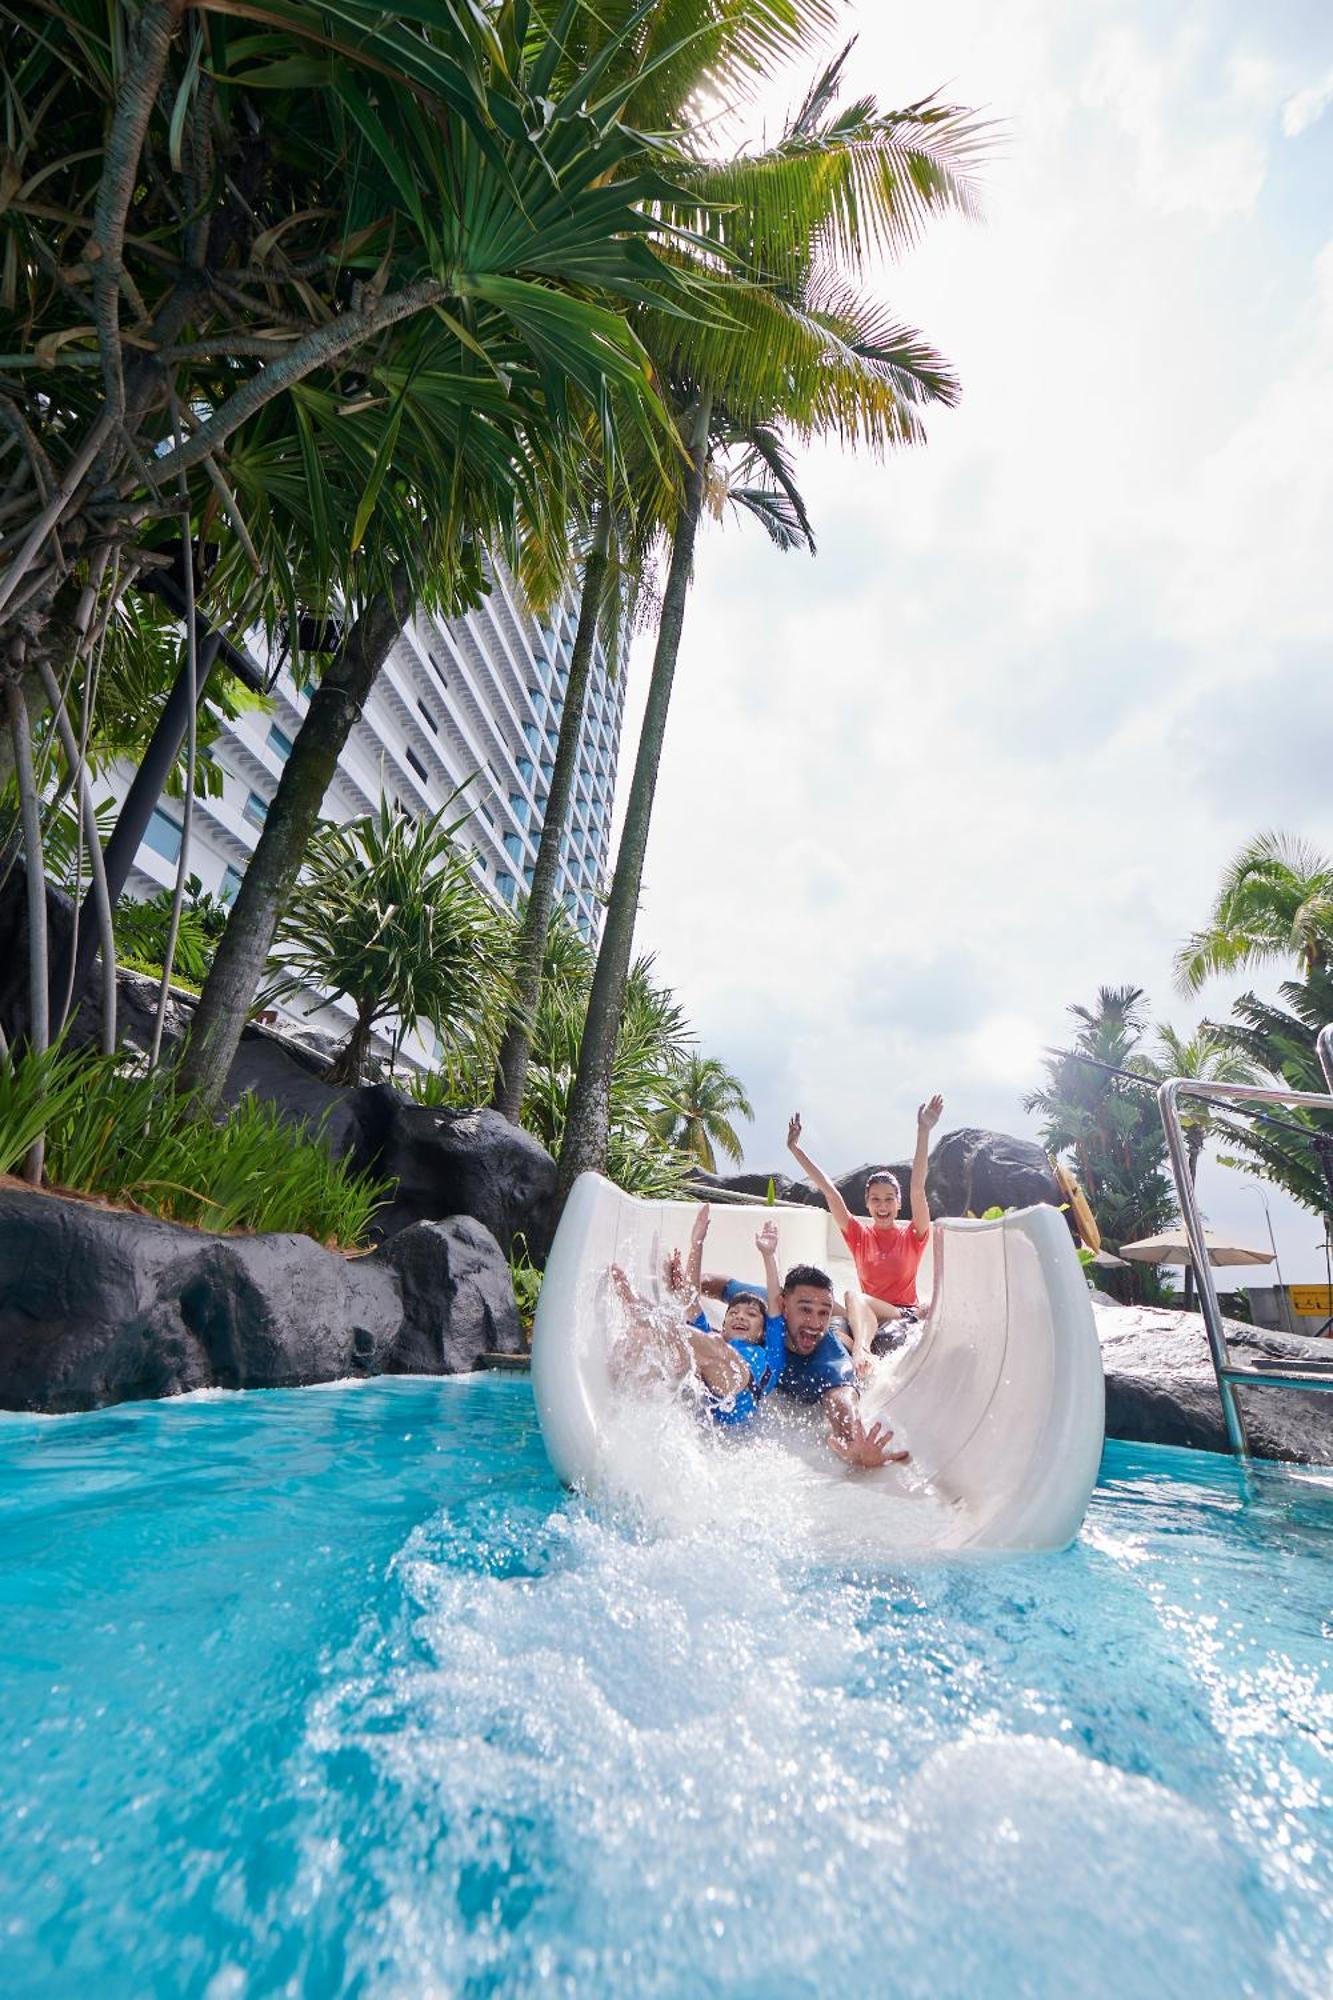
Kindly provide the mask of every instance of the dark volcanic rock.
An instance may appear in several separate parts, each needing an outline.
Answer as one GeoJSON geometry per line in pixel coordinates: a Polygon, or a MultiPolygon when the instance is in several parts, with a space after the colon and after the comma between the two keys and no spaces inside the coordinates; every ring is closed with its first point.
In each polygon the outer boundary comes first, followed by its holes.
{"type": "Polygon", "coordinates": [[[245,1031],[227,1080],[226,1098],[234,1104],[246,1091],[275,1104],[285,1122],[321,1130],[334,1157],[347,1158],[358,1171],[376,1170],[387,1127],[389,1110],[379,1102],[380,1093],[366,1089],[334,1086],[325,1081],[326,1064],[315,1054],[300,1048],[286,1039],[252,1026],[245,1031]]]}
{"type": "MultiPolygon", "coordinates": [[[[1096,1313],[1106,1379],[1107,1435],[1115,1438],[1222,1452],[1228,1451],[1220,1399],[1200,1315],[1139,1307],[1097,1307],[1096,1313]]],[[[1239,1401],[1253,1454],[1308,1464],[1333,1462],[1333,1398],[1326,1392],[1242,1389],[1239,1401]]],[[[1263,1331],[1235,1322],[1227,1322],[1232,1355],[1238,1361],[1333,1358],[1331,1343],[1263,1331]]]]}
{"type": "MultiPolygon", "coordinates": [[[[871,1173],[878,1171],[891,1171],[898,1180],[902,1197],[901,1216],[910,1220],[911,1208],[910,1184],[911,1170],[910,1162],[896,1162],[882,1160],[866,1163],[836,1179],[834,1184],[853,1215],[863,1216],[867,1215],[866,1184],[871,1173]]],[[[815,1199],[823,1205],[822,1198],[812,1189],[815,1199]]]]}
{"type": "Polygon", "coordinates": [[[0,1189],[0,1407],[64,1412],[211,1386],[234,1388],[290,1386],[382,1372],[451,1372],[472,1367],[488,1344],[514,1349],[521,1344],[506,1262],[493,1238],[468,1218],[409,1231],[396,1261],[389,1249],[369,1258],[347,1259],[300,1235],[218,1236],[91,1204],[10,1187],[0,1189]]]}
{"type": "Polygon", "coordinates": [[[421,1221],[395,1234],[370,1261],[394,1274],[402,1300],[402,1324],[390,1364],[391,1371],[412,1373],[465,1372],[475,1367],[481,1353],[521,1353],[524,1341],[507,1264],[492,1234],[472,1217],[461,1216],[446,1222],[421,1221]]]}
{"type": "Polygon", "coordinates": [[[973,1128],[965,1128],[945,1134],[931,1151],[928,1175],[928,1193],[933,1214],[950,1216],[981,1215],[990,1207],[1019,1208],[1045,1203],[1058,1206],[1063,1202],[1046,1154],[1038,1144],[999,1133],[973,1128]]]}
{"type": "Polygon", "coordinates": [[[555,1163],[536,1140],[491,1109],[466,1112],[422,1106],[403,1099],[384,1085],[357,1094],[360,1099],[375,1099],[384,1113],[383,1139],[375,1170],[397,1180],[395,1197],[377,1221],[387,1237],[415,1222],[467,1215],[484,1224],[507,1255],[517,1235],[524,1236],[530,1256],[544,1258],[552,1235],[555,1163]]]}
{"type": "Polygon", "coordinates": [[[705,1195],[711,1188],[731,1193],[751,1201],[766,1201],[771,1184],[776,1202],[823,1206],[822,1197],[805,1180],[794,1180],[785,1174],[743,1173],[721,1176],[699,1170],[693,1177],[691,1185],[705,1195]]]}

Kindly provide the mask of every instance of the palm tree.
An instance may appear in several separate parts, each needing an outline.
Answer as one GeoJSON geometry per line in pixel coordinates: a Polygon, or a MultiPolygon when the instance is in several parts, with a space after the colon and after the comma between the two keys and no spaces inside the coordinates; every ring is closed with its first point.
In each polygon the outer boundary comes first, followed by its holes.
{"type": "Polygon", "coordinates": [[[764,468],[769,496],[760,517],[783,546],[812,546],[812,536],[781,445],[783,427],[802,437],[829,435],[880,451],[921,437],[920,405],[955,399],[958,386],[946,366],[922,341],[856,292],[853,282],[869,249],[899,245],[915,236],[924,217],[948,206],[973,209],[968,169],[977,147],[977,129],[958,111],[933,105],[882,115],[870,101],[834,108],[842,57],[822,74],[776,148],[719,164],[684,157],[673,169],[694,191],[696,204],[669,211],[710,244],[724,269],[723,312],[684,323],[644,311],[636,317],[670,394],[689,459],[674,523],[646,709],[559,1168],[558,1199],[580,1172],[600,1166],[605,1156],[610,1078],[620,1003],[630,958],[655,788],[702,508],[717,469],[737,445],[764,468]]]}
{"type": "MultiPolygon", "coordinates": [[[[1094,1007],[1075,1005],[1068,1010],[1078,1026],[1070,1052],[1052,1052],[1046,1060],[1047,1084],[1024,1098],[1024,1109],[1042,1115],[1041,1141],[1052,1155],[1070,1155],[1094,1210],[1109,1249],[1163,1229],[1176,1215],[1174,1189],[1165,1170],[1166,1142],[1154,1095],[1155,1070],[1139,1046],[1148,1027],[1144,991],[1134,986],[1100,987],[1094,1007]]],[[[1151,1289],[1151,1282],[1138,1267],[1127,1281],[1142,1295],[1151,1289]]]]}
{"type": "Polygon", "coordinates": [[[736,1164],[742,1159],[743,1146],[730,1119],[735,1112],[750,1120],[754,1112],[740,1082],[718,1059],[691,1052],[671,1081],[664,1106],[653,1120],[654,1127],[666,1142],[695,1159],[708,1173],[716,1173],[718,1149],[736,1164]]]}
{"type": "MultiPolygon", "coordinates": [[[[587,531],[578,623],[540,841],[517,947],[514,1008],[499,1054],[491,1104],[512,1119],[519,1119],[562,842],[573,784],[593,649],[599,623],[611,628],[614,667],[620,630],[632,620],[655,544],[673,525],[678,494],[652,461],[619,468],[608,464],[601,435],[589,437],[584,492],[575,502],[587,531]]],[[[556,73],[561,81],[592,60],[603,66],[608,87],[618,95],[625,124],[654,135],[651,152],[660,157],[665,140],[681,154],[695,107],[703,100],[732,105],[745,99],[776,62],[805,47],[831,27],[836,9],[826,0],[802,0],[780,13],[766,0],[731,0],[727,6],[699,6],[698,0],[661,0],[649,9],[611,0],[609,6],[575,11],[567,21],[566,59],[556,73]]],[[[634,172],[641,162],[631,156],[622,171],[634,172]]],[[[534,552],[530,535],[524,555],[534,552]]]]}
{"type": "MultiPolygon", "coordinates": [[[[1199,1083],[1250,1084],[1258,1080],[1253,1064],[1230,1042],[1224,1031],[1207,1022],[1200,1022],[1188,1039],[1168,1024],[1158,1025],[1156,1047],[1150,1060],[1154,1073],[1161,1079],[1180,1076],[1199,1083]]],[[[1194,1185],[1202,1152],[1216,1125],[1217,1110],[1204,1099],[1184,1098],[1181,1105],[1181,1123],[1185,1138],[1190,1182],[1194,1185]]],[[[1187,1311],[1193,1304],[1194,1272],[1191,1264],[1185,1264],[1184,1305],[1187,1311]]]]}
{"type": "MultiPolygon", "coordinates": [[[[1252,1084],[1258,1079],[1255,1065],[1235,1046],[1224,1029],[1205,1021],[1198,1024],[1188,1039],[1168,1024],[1158,1025],[1156,1047],[1150,1060],[1155,1074],[1163,1080],[1177,1076],[1201,1083],[1252,1084]]],[[[1204,1100],[1187,1098],[1182,1103],[1181,1121],[1185,1136],[1191,1183],[1196,1180],[1199,1160],[1216,1121],[1216,1108],[1204,1100]]]]}
{"type": "MultiPolygon", "coordinates": [[[[1246,992],[1234,1004],[1230,1021],[1215,1024],[1215,1030],[1259,1076],[1296,1092],[1322,1093],[1328,1088],[1316,1051],[1318,1030],[1333,1018],[1333,971],[1322,965],[1280,985],[1278,1002],[1246,992]]],[[[1314,1110],[1287,1106],[1274,1108],[1278,1122],[1262,1122],[1222,1113],[1215,1123],[1235,1157],[1226,1163],[1246,1166],[1284,1189],[1295,1201],[1323,1218],[1327,1234],[1333,1231],[1333,1116],[1314,1110]]]]}
{"type": "MultiPolygon", "coordinates": [[[[360,532],[369,533],[410,429],[420,448],[399,480],[414,501],[412,515],[438,530],[434,497],[450,527],[449,560],[474,589],[480,585],[479,545],[488,538],[512,545],[512,527],[520,513],[552,540],[568,512],[568,483],[588,420],[597,422],[612,460],[635,432],[649,461],[669,448],[670,428],[639,342],[623,315],[600,301],[618,295],[679,297],[682,283],[645,245],[650,220],[640,207],[665,190],[648,172],[615,178],[628,144],[614,123],[576,120],[550,125],[550,145],[535,141],[496,161],[478,156],[467,129],[448,129],[439,176],[467,196],[450,207],[444,230],[449,265],[467,273],[464,325],[452,316],[413,331],[426,356],[392,347],[386,368],[363,371],[390,411],[384,447],[388,470],[375,466],[375,506],[358,517],[360,532]]],[[[404,560],[368,599],[316,694],[286,765],[194,1021],[181,1082],[211,1102],[220,1092],[285,899],[290,895],[325,790],[346,737],[390,648],[422,591],[404,560]]],[[[529,134],[549,128],[528,94],[551,83],[546,44],[523,53],[506,80],[521,102],[529,134]]],[[[580,75],[568,88],[565,107],[586,97],[590,79],[580,75]]],[[[469,598],[455,591],[450,608],[462,608],[469,598]]]]}
{"type": "Polygon", "coordinates": [[[1300,838],[1274,831],[1259,834],[1243,846],[1224,873],[1207,927],[1192,934],[1175,958],[1176,979],[1183,993],[1196,993],[1209,977],[1263,964],[1296,960],[1307,974],[1333,964],[1333,862],[1300,838]]]}
{"type": "Polygon", "coordinates": [[[397,1022],[396,1042],[406,1030],[423,1025],[447,1041],[486,1012],[506,976],[509,922],[471,878],[470,856],[454,839],[468,816],[445,822],[451,804],[413,822],[382,798],[378,811],[341,826],[323,825],[312,845],[307,872],[282,923],[279,938],[284,988],[315,987],[331,1001],[347,996],[355,1005],[355,1025],[327,1074],[330,1083],[359,1084],[375,1026],[392,1016],[397,1022]]]}
{"type": "Polygon", "coordinates": [[[540,995],[542,971],[555,897],[561,850],[572,794],[597,634],[604,617],[608,577],[614,590],[621,588],[610,554],[611,522],[609,500],[598,505],[583,571],[579,617],[568,667],[559,732],[535,863],[515,948],[513,1009],[498,1052],[491,1100],[493,1107],[514,1122],[520,1121],[531,1051],[532,1027],[540,995]]]}
{"type": "MultiPolygon", "coordinates": [[[[693,1036],[676,996],[656,980],[651,956],[636,958],[628,976],[610,1081],[607,1171],[617,1184],[638,1195],[660,1197],[680,1193],[693,1163],[659,1134],[654,1120],[668,1088],[688,1054],[693,1036]]],[[[548,931],[541,989],[534,1020],[522,1122],[552,1153],[560,1150],[586,1022],[587,1002],[597,956],[592,946],[578,934],[563,912],[557,909],[548,931]]]]}

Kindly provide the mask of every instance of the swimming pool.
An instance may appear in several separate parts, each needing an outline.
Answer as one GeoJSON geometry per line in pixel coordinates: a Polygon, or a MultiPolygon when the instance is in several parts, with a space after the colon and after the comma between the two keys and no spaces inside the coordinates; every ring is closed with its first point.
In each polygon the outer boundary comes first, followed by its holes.
{"type": "Polygon", "coordinates": [[[0,1984],[7,1995],[575,1995],[908,1996],[1327,1994],[1333,1986],[1333,1476],[1265,1470],[1248,1505],[1229,1461],[1112,1445],[1082,1538],[1068,1555],[986,1563],[839,1562],[804,1541],[770,1480],[750,1505],[742,1454],[722,1458],[717,1495],[678,1533],[592,1512],[561,1494],[546,1467],[526,1382],[472,1377],[190,1399],[57,1419],[0,1418],[0,1571],[5,1727],[0,1773],[0,1984]]]}

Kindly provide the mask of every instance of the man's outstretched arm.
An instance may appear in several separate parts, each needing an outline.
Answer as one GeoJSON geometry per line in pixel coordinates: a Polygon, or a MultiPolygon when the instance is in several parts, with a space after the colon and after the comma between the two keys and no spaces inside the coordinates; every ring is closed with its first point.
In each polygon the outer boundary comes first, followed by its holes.
{"type": "Polygon", "coordinates": [[[927,1194],[928,1154],[930,1135],[943,1112],[943,1097],[937,1093],[918,1108],[916,1140],[910,1183],[911,1221],[915,1233],[919,1238],[928,1235],[932,1221],[927,1194]]]}
{"type": "Polygon", "coordinates": [[[857,1392],[848,1386],[829,1390],[823,1398],[823,1406],[829,1421],[828,1442],[831,1449],[850,1466],[859,1469],[878,1469],[888,1464],[906,1462],[911,1455],[905,1450],[890,1450],[893,1434],[887,1426],[874,1422],[868,1430],[863,1426],[857,1392]]]}
{"type": "Polygon", "coordinates": [[[837,1188],[801,1147],[802,1122],[799,1112],[790,1118],[787,1139],[788,1148],[804,1172],[824,1196],[835,1224],[841,1233],[845,1233],[852,1219],[846,1204],[837,1188]]]}

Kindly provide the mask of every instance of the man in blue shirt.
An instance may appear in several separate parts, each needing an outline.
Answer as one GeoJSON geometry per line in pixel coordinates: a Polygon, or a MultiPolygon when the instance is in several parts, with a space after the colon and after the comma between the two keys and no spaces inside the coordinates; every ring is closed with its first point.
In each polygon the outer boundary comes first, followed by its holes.
{"type": "Polygon", "coordinates": [[[612,1350],[612,1372],[617,1379],[628,1379],[644,1369],[672,1382],[691,1385],[704,1413],[718,1426],[731,1427],[747,1424],[780,1377],[786,1361],[785,1323],[779,1312],[781,1289],[776,1260],[777,1228],[770,1218],[754,1238],[765,1268],[767,1298],[748,1287],[738,1288],[727,1304],[721,1332],[715,1332],[701,1307],[700,1286],[703,1247],[711,1221],[708,1205],[701,1207],[692,1229],[688,1263],[683,1267],[677,1251],[667,1259],[664,1276],[669,1293],[674,1294],[682,1321],[672,1325],[671,1313],[638,1296],[625,1273],[614,1264],[609,1273],[630,1321],[612,1350]]]}
{"type": "MultiPolygon", "coordinates": [[[[828,1444],[847,1463],[867,1470],[908,1459],[908,1452],[889,1450],[893,1432],[876,1422],[866,1431],[860,1416],[859,1397],[851,1356],[830,1328],[833,1306],[833,1284],[827,1273],[812,1265],[797,1265],[786,1272],[781,1295],[785,1356],[777,1391],[807,1403],[821,1402],[829,1423],[828,1444]]],[[[732,1299],[755,1289],[729,1280],[703,1278],[701,1288],[707,1294],[732,1299]]]]}

